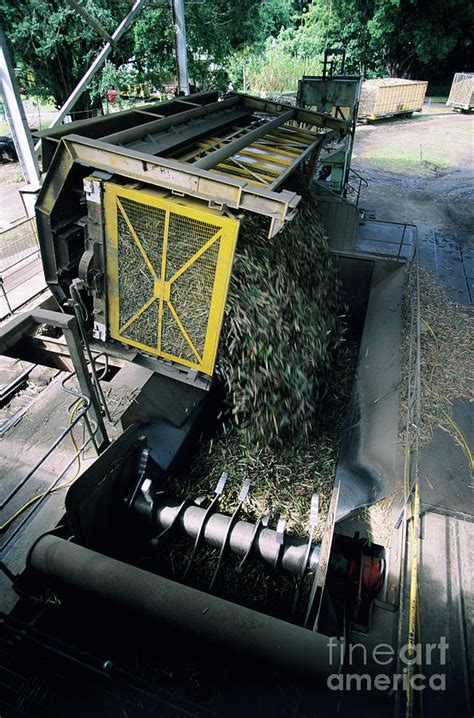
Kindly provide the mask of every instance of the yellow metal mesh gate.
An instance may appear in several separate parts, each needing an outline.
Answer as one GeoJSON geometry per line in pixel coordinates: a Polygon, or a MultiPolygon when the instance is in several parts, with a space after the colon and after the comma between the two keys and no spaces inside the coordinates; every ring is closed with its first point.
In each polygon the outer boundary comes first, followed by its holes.
{"type": "Polygon", "coordinates": [[[180,199],[166,199],[146,190],[129,189],[112,183],[105,183],[105,202],[107,289],[110,337],[148,352],[209,374],[213,372],[239,225],[238,220],[226,217],[213,210],[203,210],[201,205],[180,199]]]}

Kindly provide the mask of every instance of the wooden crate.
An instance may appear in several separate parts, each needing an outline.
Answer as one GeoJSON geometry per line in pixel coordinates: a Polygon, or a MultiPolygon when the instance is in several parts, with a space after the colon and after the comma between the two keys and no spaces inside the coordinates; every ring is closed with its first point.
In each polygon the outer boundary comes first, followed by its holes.
{"type": "Polygon", "coordinates": [[[474,73],[455,73],[448,100],[446,104],[448,106],[461,109],[468,110],[474,107],[474,73]]]}
{"type": "Polygon", "coordinates": [[[361,93],[359,109],[359,118],[374,119],[381,117],[415,112],[422,109],[428,83],[424,81],[413,81],[395,78],[385,78],[387,79],[369,80],[363,83],[361,93]]]}

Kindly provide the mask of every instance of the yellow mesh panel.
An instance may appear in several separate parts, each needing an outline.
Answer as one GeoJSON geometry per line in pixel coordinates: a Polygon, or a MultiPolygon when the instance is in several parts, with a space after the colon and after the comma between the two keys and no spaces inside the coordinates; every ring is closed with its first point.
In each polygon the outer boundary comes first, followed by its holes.
{"type": "Polygon", "coordinates": [[[166,272],[166,279],[169,281],[185,262],[189,259],[210,239],[219,231],[219,226],[211,225],[173,213],[170,213],[168,241],[166,260],[167,267],[166,272]]]}
{"type": "Polygon", "coordinates": [[[151,337],[157,337],[158,327],[158,303],[155,298],[152,303],[123,331],[124,338],[143,343],[143,341],[151,337]]]}
{"type": "Polygon", "coordinates": [[[159,276],[161,263],[165,217],[165,211],[151,206],[146,207],[142,204],[130,200],[126,198],[121,198],[121,203],[151,263],[155,267],[159,276]]]}
{"type": "Polygon", "coordinates": [[[165,199],[141,190],[133,190],[106,182],[105,203],[107,266],[107,290],[109,314],[109,332],[111,337],[151,353],[212,374],[214,366],[238,229],[238,221],[201,208],[201,206],[165,199]]]}
{"type": "Polygon", "coordinates": [[[172,313],[168,304],[164,304],[163,308],[162,323],[162,341],[161,348],[164,353],[175,356],[178,359],[184,359],[191,362],[196,362],[196,357],[185,337],[178,325],[175,318],[172,313]]]}
{"type": "Polygon", "coordinates": [[[118,213],[118,264],[119,270],[118,274],[119,286],[119,323],[121,328],[140,309],[153,292],[154,281],[152,275],[143,261],[138,247],[121,213],[118,213]],[[130,272],[138,275],[140,282],[133,282],[141,291],[129,291],[130,285],[130,272]]]}
{"type": "MultiPolygon", "coordinates": [[[[206,335],[218,256],[219,240],[216,240],[189,268],[171,285],[170,300],[173,306],[199,354],[203,354],[206,335]]],[[[166,333],[163,329],[162,341],[166,340],[166,333]]]]}

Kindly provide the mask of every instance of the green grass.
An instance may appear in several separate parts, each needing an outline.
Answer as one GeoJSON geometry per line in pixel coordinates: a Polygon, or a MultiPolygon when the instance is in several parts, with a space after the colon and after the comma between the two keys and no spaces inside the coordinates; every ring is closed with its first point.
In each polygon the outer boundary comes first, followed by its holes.
{"type": "Polygon", "coordinates": [[[392,170],[416,174],[431,175],[438,168],[442,170],[452,166],[452,158],[444,146],[430,140],[429,136],[425,137],[421,142],[407,135],[406,141],[402,143],[387,143],[377,147],[368,147],[359,157],[377,166],[392,170]]]}
{"type": "MultiPolygon", "coordinates": [[[[33,107],[33,102],[38,103],[37,97],[27,97],[22,94],[21,98],[23,102],[30,125],[36,129],[37,129],[38,111],[37,107],[33,107]],[[24,105],[27,101],[28,105],[24,105]]],[[[43,116],[47,113],[57,112],[57,109],[52,102],[41,103],[39,105],[39,113],[41,121],[41,125],[40,129],[45,129],[51,124],[51,118],[46,118],[43,116]]],[[[10,135],[9,126],[5,119],[0,122],[0,136],[10,135]]],[[[2,102],[0,100],[0,113],[4,114],[4,110],[2,102]]]]}
{"type": "Polygon", "coordinates": [[[375,166],[397,172],[428,176],[432,176],[436,171],[446,169],[451,166],[446,157],[436,153],[434,157],[432,152],[429,157],[421,161],[419,151],[417,157],[414,153],[410,155],[400,153],[400,149],[394,148],[393,152],[388,147],[383,147],[368,151],[363,153],[363,157],[359,155],[360,158],[371,163],[375,166]]]}
{"type": "Polygon", "coordinates": [[[444,118],[434,115],[421,115],[417,121],[389,122],[375,126],[370,135],[370,139],[359,148],[356,142],[356,152],[359,159],[390,171],[429,176],[449,168],[466,166],[467,152],[472,141],[471,124],[465,117],[449,112],[444,118]]]}
{"type": "MultiPolygon", "coordinates": [[[[10,130],[7,122],[6,121],[2,121],[1,123],[0,121],[0,136],[3,136],[10,135],[10,130]]],[[[47,118],[49,119],[42,119],[41,122],[41,128],[39,129],[45,129],[49,127],[51,123],[51,118],[47,118]]],[[[34,129],[37,129],[36,125],[34,125],[34,129]]]]}
{"type": "Polygon", "coordinates": [[[443,103],[445,104],[448,98],[448,96],[426,96],[425,100],[425,104],[428,104],[429,100],[431,100],[431,103],[443,103]]]}

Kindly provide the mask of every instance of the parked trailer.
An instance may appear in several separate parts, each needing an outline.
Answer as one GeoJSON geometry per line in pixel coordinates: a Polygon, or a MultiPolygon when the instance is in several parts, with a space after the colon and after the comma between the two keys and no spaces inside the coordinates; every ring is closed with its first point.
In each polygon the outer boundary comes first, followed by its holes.
{"type": "Polygon", "coordinates": [[[414,81],[396,78],[384,78],[365,81],[362,85],[358,116],[360,120],[376,120],[384,117],[401,116],[410,116],[416,111],[421,111],[425,97],[428,81],[414,81]]]}
{"type": "Polygon", "coordinates": [[[474,108],[474,73],[455,73],[449,96],[446,105],[457,111],[463,111],[467,112],[474,108]]]}

